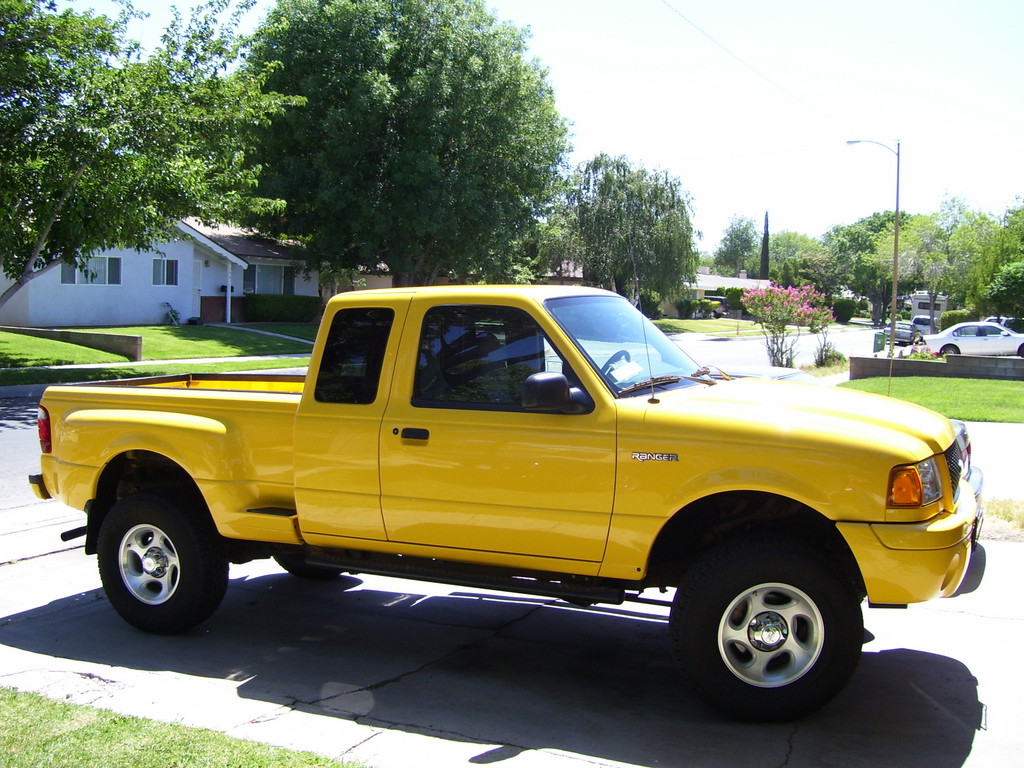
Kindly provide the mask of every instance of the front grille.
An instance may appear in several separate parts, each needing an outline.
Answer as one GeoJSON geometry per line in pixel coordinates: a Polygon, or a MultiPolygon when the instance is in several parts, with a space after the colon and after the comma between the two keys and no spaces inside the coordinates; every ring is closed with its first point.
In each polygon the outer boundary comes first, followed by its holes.
{"type": "Polygon", "coordinates": [[[950,475],[953,493],[957,493],[962,472],[963,458],[960,446],[959,440],[955,440],[945,452],[945,457],[950,475]]]}

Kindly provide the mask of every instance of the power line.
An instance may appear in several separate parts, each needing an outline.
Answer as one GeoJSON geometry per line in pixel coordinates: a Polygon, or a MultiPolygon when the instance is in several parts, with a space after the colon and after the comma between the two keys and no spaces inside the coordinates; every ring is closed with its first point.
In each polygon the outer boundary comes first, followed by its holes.
{"type": "Polygon", "coordinates": [[[667,0],[662,0],[663,4],[672,12],[723,52],[757,77],[802,106],[837,125],[841,124],[835,117],[825,112],[816,105],[810,103],[777,82],[741,57],[726,46],[684,14],[667,0]]]}

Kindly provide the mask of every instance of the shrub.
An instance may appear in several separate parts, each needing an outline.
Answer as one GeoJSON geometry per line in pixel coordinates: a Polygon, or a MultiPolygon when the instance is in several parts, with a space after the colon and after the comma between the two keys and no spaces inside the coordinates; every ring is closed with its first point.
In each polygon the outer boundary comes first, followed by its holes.
{"type": "Polygon", "coordinates": [[[693,299],[685,298],[684,299],[680,299],[675,302],[675,308],[680,319],[688,319],[692,317],[697,302],[693,299]]]}
{"type": "Polygon", "coordinates": [[[941,313],[939,324],[939,331],[945,330],[953,325],[960,323],[978,319],[977,314],[969,310],[964,309],[962,310],[951,310],[941,313]]]}
{"type": "Polygon", "coordinates": [[[729,306],[732,310],[745,310],[742,302],[743,294],[743,289],[738,287],[733,287],[725,290],[724,294],[728,302],[729,306]]]}
{"type": "Polygon", "coordinates": [[[857,308],[857,300],[849,298],[840,298],[835,301],[832,307],[835,320],[840,323],[848,323],[856,312],[857,308]]]}
{"type": "Polygon", "coordinates": [[[245,317],[247,322],[313,322],[318,319],[321,308],[321,302],[318,296],[250,294],[245,297],[245,317]]]}
{"type": "Polygon", "coordinates": [[[660,294],[654,291],[646,290],[640,292],[640,306],[642,313],[651,319],[660,319],[662,315],[661,304],[662,300],[660,294]]]}
{"type": "Polygon", "coordinates": [[[836,348],[832,342],[825,340],[816,348],[814,361],[815,367],[827,367],[847,362],[846,356],[836,348]]]}

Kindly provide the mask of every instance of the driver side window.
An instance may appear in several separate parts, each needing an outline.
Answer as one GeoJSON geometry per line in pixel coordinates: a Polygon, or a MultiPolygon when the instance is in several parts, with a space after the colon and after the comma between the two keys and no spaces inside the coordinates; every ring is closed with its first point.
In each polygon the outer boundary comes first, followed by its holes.
{"type": "Polygon", "coordinates": [[[462,305],[434,307],[427,312],[422,327],[413,392],[413,405],[420,407],[465,407],[494,410],[522,410],[522,387],[529,376],[562,364],[532,316],[521,310],[502,306],[462,305]]]}

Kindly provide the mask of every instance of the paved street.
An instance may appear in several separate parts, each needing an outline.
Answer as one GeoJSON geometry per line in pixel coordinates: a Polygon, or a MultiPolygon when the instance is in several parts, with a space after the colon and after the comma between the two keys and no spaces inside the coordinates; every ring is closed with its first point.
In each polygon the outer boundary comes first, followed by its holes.
{"type": "MultiPolygon", "coordinates": [[[[832,704],[799,723],[745,726],[723,720],[705,709],[682,685],[675,671],[662,607],[634,604],[584,610],[550,600],[376,577],[343,578],[329,584],[300,582],[266,561],[233,567],[227,599],[213,618],[185,636],[159,637],[136,632],[115,615],[99,588],[95,559],[59,540],[59,532],[78,524],[81,516],[54,502],[36,502],[22,481],[37,461],[31,402],[0,401],[0,455],[5,456],[0,481],[0,684],[133,714],[212,728],[234,735],[361,761],[378,768],[453,767],[495,763],[515,768],[582,768],[586,766],[1000,766],[1016,764],[1024,747],[1021,719],[1024,671],[1013,653],[1024,615],[1018,587],[1024,580],[1024,544],[985,542],[986,579],[976,592],[899,611],[864,610],[869,634],[854,681],[832,704]]],[[[1009,446],[983,445],[977,450],[1016,455],[1009,446]]]]}
{"type": "MultiPolygon", "coordinates": [[[[747,366],[768,366],[768,360],[764,337],[760,335],[737,337],[708,337],[703,334],[681,334],[673,337],[677,344],[699,363],[716,366],[725,370],[747,366]]],[[[846,326],[830,332],[828,339],[843,355],[871,356],[875,330],[861,327],[846,326]]],[[[818,336],[804,333],[797,339],[795,367],[813,364],[815,351],[819,341],[818,336]]]]}

